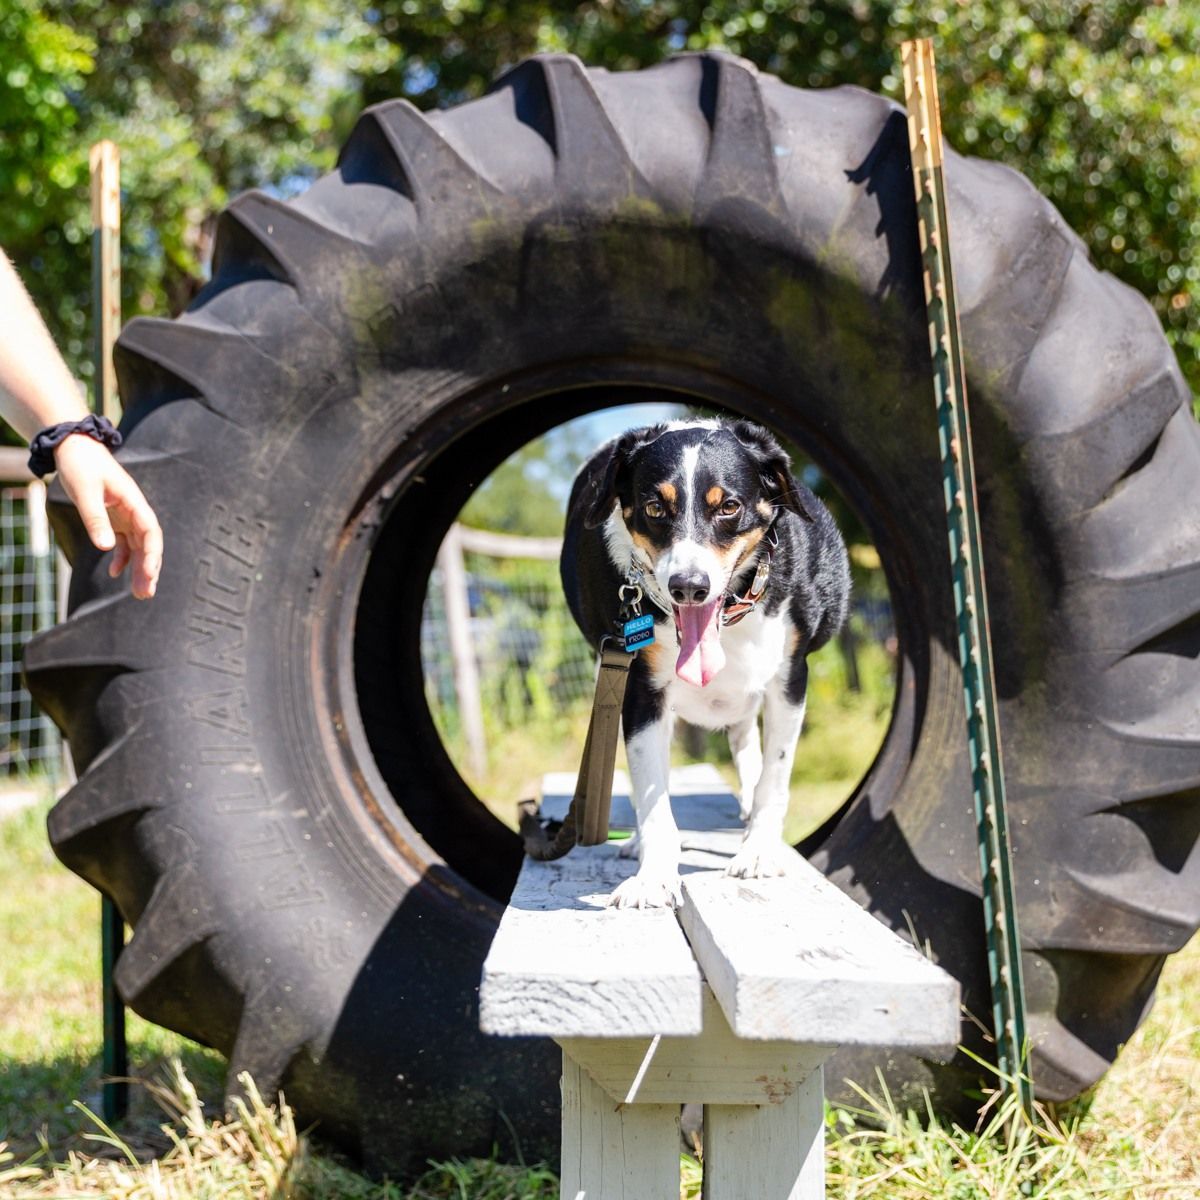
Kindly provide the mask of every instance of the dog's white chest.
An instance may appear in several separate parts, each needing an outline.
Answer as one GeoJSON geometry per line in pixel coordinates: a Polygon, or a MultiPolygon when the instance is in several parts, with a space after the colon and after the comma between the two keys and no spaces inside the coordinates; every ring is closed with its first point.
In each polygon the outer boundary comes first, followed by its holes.
{"type": "Polygon", "coordinates": [[[723,728],[746,719],[757,711],[768,682],[786,667],[791,621],[781,613],[768,617],[761,612],[753,612],[737,624],[723,630],[721,636],[726,661],[724,666],[706,687],[698,687],[680,680],[674,672],[677,643],[672,632],[660,638],[672,652],[661,657],[656,683],[665,690],[667,706],[680,717],[692,724],[713,729],[723,728]]]}

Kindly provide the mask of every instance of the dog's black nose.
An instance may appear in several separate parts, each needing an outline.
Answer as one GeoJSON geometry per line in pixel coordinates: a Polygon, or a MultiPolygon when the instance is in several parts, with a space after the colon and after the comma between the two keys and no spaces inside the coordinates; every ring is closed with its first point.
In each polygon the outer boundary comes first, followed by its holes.
{"type": "Polygon", "coordinates": [[[672,574],[669,580],[669,589],[672,599],[678,604],[696,604],[704,602],[708,597],[711,587],[708,575],[697,569],[672,574]]]}

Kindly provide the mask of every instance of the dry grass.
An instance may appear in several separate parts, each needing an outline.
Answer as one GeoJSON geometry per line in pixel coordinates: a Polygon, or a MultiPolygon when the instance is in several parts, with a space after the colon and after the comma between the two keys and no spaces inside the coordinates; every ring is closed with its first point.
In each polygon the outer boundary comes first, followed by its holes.
{"type": "Polygon", "coordinates": [[[1026,1122],[1014,1105],[994,1098],[975,1129],[965,1130],[921,1112],[898,1111],[883,1088],[864,1098],[859,1112],[830,1112],[829,1195],[835,1200],[921,1200],[944,1197],[948,1200],[1102,1200],[1178,1200],[1200,1193],[1200,939],[1167,962],[1155,1010],[1090,1096],[1054,1111],[1038,1108],[1036,1125],[1026,1122]]]}
{"type": "Polygon", "coordinates": [[[1167,961],[1152,1014],[1092,1096],[1068,1109],[1069,1118],[1078,1122],[1078,1136],[1082,1149],[1092,1164],[1107,1164],[1112,1174],[1119,1175],[1122,1166],[1135,1168],[1139,1178],[1138,1200],[1200,1195],[1200,934],[1184,950],[1167,961]]]}
{"type": "MultiPolygon", "coordinates": [[[[45,846],[44,807],[0,822],[0,941],[0,1126],[0,1197],[11,1200],[102,1196],[125,1200],[544,1200],[558,1193],[553,1175],[543,1167],[519,1168],[487,1161],[434,1164],[422,1179],[407,1185],[366,1179],[310,1141],[285,1103],[270,1106],[248,1086],[249,1102],[229,1120],[209,1121],[203,1101],[220,1095],[219,1066],[213,1055],[131,1017],[133,1062],[144,1065],[168,1055],[167,1064],[134,1087],[132,1116],[115,1131],[104,1128],[78,1098],[95,1108],[98,1043],[96,914],[95,894],[55,863],[45,846]]],[[[1091,1097],[1042,1116],[1035,1131],[998,1106],[988,1110],[979,1129],[964,1129],[896,1108],[883,1093],[862,1101],[860,1112],[829,1112],[829,1195],[836,1200],[1006,1200],[1024,1196],[1056,1200],[1171,1200],[1200,1195],[1200,944],[1200,937],[1166,963],[1155,1010],[1091,1097]]],[[[699,1196],[699,1166],[683,1161],[683,1196],[699,1196]]]]}
{"type": "Polygon", "coordinates": [[[247,1074],[240,1077],[248,1099],[235,1101],[235,1114],[226,1120],[208,1120],[201,1100],[177,1059],[160,1080],[143,1084],[167,1116],[154,1136],[137,1139],[120,1136],[83,1105],[75,1106],[91,1128],[85,1135],[89,1151],[72,1150],[59,1162],[52,1161],[47,1147],[18,1165],[0,1142],[0,1194],[11,1200],[65,1200],[69,1197],[103,1197],[107,1200],[446,1200],[450,1197],[470,1197],[474,1200],[549,1200],[557,1194],[557,1181],[549,1170],[516,1168],[494,1163],[450,1163],[434,1165],[421,1180],[409,1186],[369,1180],[329,1157],[314,1153],[308,1138],[298,1130],[292,1110],[281,1097],[275,1106],[264,1100],[247,1074]]]}
{"type": "MultiPolygon", "coordinates": [[[[832,1200],[1011,1200],[1177,1200],[1200,1193],[1200,1030],[1197,1024],[1196,984],[1200,981],[1199,939],[1169,963],[1158,1008],[1092,1097],[1053,1114],[1039,1108],[1036,1126],[1026,1122],[1012,1104],[993,1099],[972,1131],[939,1121],[928,1112],[899,1111],[883,1090],[864,1095],[859,1111],[828,1111],[828,1193],[832,1200]]],[[[103,1196],[116,1200],[462,1200],[548,1200],[558,1193],[555,1178],[546,1168],[517,1168],[486,1161],[439,1163],[412,1186],[370,1181],[313,1149],[285,1102],[269,1106],[244,1076],[248,1098],[229,1121],[208,1121],[196,1091],[176,1061],[160,1081],[144,1085],[168,1118],[154,1136],[120,1137],[79,1104],[89,1150],[74,1150],[55,1163],[46,1149],[18,1165],[0,1144],[0,1195],[16,1200],[103,1196]]],[[[681,1198],[696,1200],[702,1173],[694,1159],[683,1158],[681,1198]]]]}
{"type": "Polygon", "coordinates": [[[45,1163],[49,1148],[20,1165],[0,1171],[0,1184],[11,1184],[13,1197],[102,1196],[115,1200],[181,1200],[204,1197],[248,1198],[295,1195],[308,1158],[307,1147],[286,1104],[276,1110],[267,1105],[247,1077],[248,1102],[238,1101],[236,1115],[229,1121],[209,1122],[196,1091],[176,1059],[166,1079],[144,1085],[168,1114],[157,1139],[123,1139],[82,1104],[75,1105],[91,1129],[83,1135],[89,1145],[89,1152],[71,1150],[62,1161],[45,1163]]]}

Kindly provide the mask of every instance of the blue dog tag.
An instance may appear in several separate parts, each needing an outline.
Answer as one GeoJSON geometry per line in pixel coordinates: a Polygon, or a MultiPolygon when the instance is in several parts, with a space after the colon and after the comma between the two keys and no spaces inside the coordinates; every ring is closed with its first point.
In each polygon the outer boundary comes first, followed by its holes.
{"type": "Polygon", "coordinates": [[[650,613],[630,619],[625,622],[622,630],[626,651],[630,653],[654,643],[654,617],[650,613]]]}

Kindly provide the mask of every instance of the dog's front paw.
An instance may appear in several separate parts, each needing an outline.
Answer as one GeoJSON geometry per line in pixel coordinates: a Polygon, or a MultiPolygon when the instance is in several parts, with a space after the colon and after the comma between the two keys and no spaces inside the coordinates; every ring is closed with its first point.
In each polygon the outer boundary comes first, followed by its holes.
{"type": "Polygon", "coordinates": [[[780,876],[786,872],[790,861],[796,852],[778,840],[771,838],[747,838],[738,852],[726,867],[726,875],[739,878],[763,878],[780,876]]]}
{"type": "Polygon", "coordinates": [[[613,891],[608,901],[609,906],[620,908],[675,908],[682,904],[681,880],[677,871],[648,869],[644,866],[635,875],[625,880],[613,891]]]}

